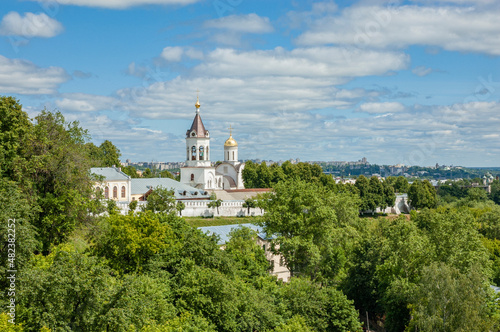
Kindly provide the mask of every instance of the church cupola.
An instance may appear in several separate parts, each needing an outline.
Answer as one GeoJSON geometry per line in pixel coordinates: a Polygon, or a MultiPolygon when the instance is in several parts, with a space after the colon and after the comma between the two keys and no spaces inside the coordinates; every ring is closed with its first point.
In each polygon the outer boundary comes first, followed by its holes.
{"type": "Polygon", "coordinates": [[[197,95],[197,100],[195,105],[196,109],[195,117],[190,128],[186,133],[186,160],[188,166],[199,167],[207,167],[211,166],[210,157],[210,138],[209,131],[205,129],[200,114],[200,106],[199,98],[197,95]]]}
{"type": "Polygon", "coordinates": [[[237,143],[232,136],[232,128],[233,127],[229,126],[230,134],[229,138],[225,141],[224,148],[224,161],[230,163],[234,165],[238,162],[238,145],[237,143]]]}

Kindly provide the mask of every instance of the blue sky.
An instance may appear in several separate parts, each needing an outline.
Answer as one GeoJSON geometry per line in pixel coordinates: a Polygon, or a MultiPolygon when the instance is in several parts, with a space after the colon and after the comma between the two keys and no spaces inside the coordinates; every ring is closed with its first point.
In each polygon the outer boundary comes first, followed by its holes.
{"type": "Polygon", "coordinates": [[[184,136],[195,114],[196,92],[199,88],[202,118],[212,137],[212,160],[222,159],[222,147],[231,124],[241,159],[357,160],[366,157],[371,163],[420,165],[447,164],[470,166],[500,166],[500,4],[494,0],[337,1],[183,0],[13,0],[2,4],[0,11],[0,95],[15,95],[32,118],[44,108],[60,110],[69,121],[78,120],[90,133],[96,145],[108,138],[122,151],[122,160],[143,161],[181,161],[184,157],[184,136]]]}

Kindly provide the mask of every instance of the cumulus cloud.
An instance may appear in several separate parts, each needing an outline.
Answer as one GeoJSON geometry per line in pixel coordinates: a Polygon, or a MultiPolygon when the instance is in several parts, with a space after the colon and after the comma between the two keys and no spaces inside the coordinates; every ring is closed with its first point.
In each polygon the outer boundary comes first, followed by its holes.
{"type": "Polygon", "coordinates": [[[438,7],[406,6],[392,7],[370,6],[356,6],[345,9],[338,16],[330,16],[318,21],[307,31],[297,38],[297,42],[301,45],[320,45],[335,44],[377,48],[404,48],[410,45],[423,45],[440,47],[446,50],[466,52],[476,52],[494,55],[500,55],[500,10],[487,10],[471,7],[438,7]]]}
{"type": "MultiPolygon", "coordinates": [[[[201,0],[108,0],[104,1],[100,0],[58,0],[57,3],[61,5],[69,5],[90,7],[94,7],[114,9],[124,9],[132,7],[147,5],[187,5],[195,3],[201,0]]],[[[38,1],[50,3],[54,0],[30,0],[33,1],[38,1]]]]}
{"type": "Polygon", "coordinates": [[[59,67],[52,67],[42,68],[29,61],[20,59],[10,59],[0,55],[0,92],[5,93],[30,94],[51,94],[56,93],[58,86],[71,78],[64,69],[59,67]]]}
{"type": "Polygon", "coordinates": [[[197,67],[196,71],[211,75],[242,76],[272,75],[287,76],[316,77],[329,77],[334,82],[340,82],[342,77],[354,77],[385,74],[389,71],[405,69],[409,62],[409,57],[403,53],[379,51],[362,51],[358,49],[347,49],[332,47],[300,48],[289,51],[279,47],[271,50],[240,52],[233,49],[217,49],[206,55],[206,61],[197,67]]]}
{"type": "Polygon", "coordinates": [[[53,37],[61,33],[64,29],[61,23],[51,18],[44,13],[36,14],[27,12],[22,16],[16,12],[10,12],[4,16],[0,24],[0,34],[10,36],[20,36],[28,38],[35,37],[39,37],[48,38],[53,37]]]}
{"type": "Polygon", "coordinates": [[[391,113],[400,112],[404,110],[404,106],[401,103],[397,102],[381,102],[379,103],[373,102],[369,103],[367,103],[361,104],[358,110],[360,112],[369,113],[367,114],[372,114],[391,113]]]}
{"type": "Polygon", "coordinates": [[[204,27],[209,28],[224,29],[235,32],[248,33],[268,33],[274,31],[273,27],[270,23],[269,18],[265,17],[261,17],[254,13],[244,15],[231,15],[216,19],[206,21],[204,24],[204,27]]]}
{"type": "Polygon", "coordinates": [[[118,100],[112,97],[102,96],[89,94],[79,93],[71,93],[67,94],[63,94],[61,99],[56,100],[55,104],[58,108],[63,109],[69,111],[88,112],[105,110],[109,110],[114,108],[118,104],[118,100]]]}
{"type": "Polygon", "coordinates": [[[170,62],[177,62],[181,61],[183,53],[184,53],[183,48],[181,47],[176,46],[172,47],[169,46],[164,48],[160,56],[163,59],[170,62]]]}

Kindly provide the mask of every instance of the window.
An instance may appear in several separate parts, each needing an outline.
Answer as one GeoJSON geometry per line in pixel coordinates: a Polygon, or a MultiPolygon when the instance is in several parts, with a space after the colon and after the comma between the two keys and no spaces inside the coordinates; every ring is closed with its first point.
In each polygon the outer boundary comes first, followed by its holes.
{"type": "Polygon", "coordinates": [[[196,160],[196,147],[194,146],[192,146],[192,155],[191,159],[193,160],[196,160]]]}
{"type": "Polygon", "coordinates": [[[231,159],[235,160],[235,152],[233,150],[232,156],[233,154],[233,158],[231,159]]]}
{"type": "Polygon", "coordinates": [[[109,187],[105,187],[105,199],[109,199],[109,187]]]}
{"type": "Polygon", "coordinates": [[[121,191],[121,197],[124,198],[126,197],[126,190],[125,186],[122,186],[121,191]]]}
{"type": "Polygon", "coordinates": [[[284,259],[282,255],[280,258],[280,260],[279,265],[282,266],[284,266],[284,259]]]}
{"type": "Polygon", "coordinates": [[[194,174],[191,174],[191,181],[194,181],[194,174]]]}
{"type": "Polygon", "coordinates": [[[229,161],[229,150],[227,154],[227,158],[229,161]]]}
{"type": "Polygon", "coordinates": [[[117,190],[118,190],[117,186],[114,186],[113,189],[113,198],[117,198],[118,196],[117,190]]]}
{"type": "Polygon", "coordinates": [[[204,148],[205,147],[201,146],[199,148],[199,160],[204,160],[204,148]]]}

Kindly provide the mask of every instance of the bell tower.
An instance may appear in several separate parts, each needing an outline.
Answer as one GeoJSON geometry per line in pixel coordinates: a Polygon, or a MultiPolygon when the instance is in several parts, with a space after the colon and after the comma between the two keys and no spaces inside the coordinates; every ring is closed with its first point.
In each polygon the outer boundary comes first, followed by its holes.
{"type": "Polygon", "coordinates": [[[211,167],[210,156],[210,136],[209,131],[205,129],[200,114],[200,107],[199,96],[197,96],[197,100],[195,105],[196,109],[196,113],[190,129],[187,130],[186,135],[186,164],[190,167],[211,167]]]}
{"type": "Polygon", "coordinates": [[[230,126],[229,128],[230,134],[229,138],[225,141],[224,148],[224,161],[233,165],[233,166],[238,163],[238,145],[237,143],[232,136],[232,129],[234,129],[230,126]]]}

